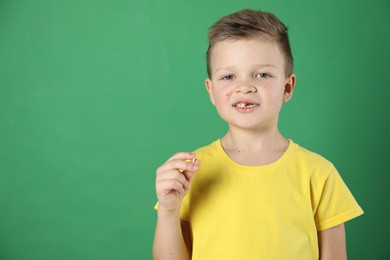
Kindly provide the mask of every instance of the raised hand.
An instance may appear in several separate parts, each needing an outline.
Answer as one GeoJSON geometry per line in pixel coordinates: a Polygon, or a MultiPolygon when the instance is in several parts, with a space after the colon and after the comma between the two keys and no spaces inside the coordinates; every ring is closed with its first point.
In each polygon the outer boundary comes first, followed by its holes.
{"type": "Polygon", "coordinates": [[[198,170],[200,161],[196,159],[196,155],[194,153],[180,152],[170,158],[156,170],[156,191],[159,202],[159,210],[164,210],[168,212],[172,212],[180,210],[181,201],[190,188],[190,185],[193,174],[198,170]]]}

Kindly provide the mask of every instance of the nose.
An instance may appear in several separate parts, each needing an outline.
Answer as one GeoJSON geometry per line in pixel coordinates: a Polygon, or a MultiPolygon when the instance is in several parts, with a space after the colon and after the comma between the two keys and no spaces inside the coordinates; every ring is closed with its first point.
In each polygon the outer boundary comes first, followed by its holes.
{"type": "Polygon", "coordinates": [[[243,81],[239,83],[237,87],[237,93],[247,94],[252,93],[256,93],[257,91],[257,89],[253,82],[249,81],[243,81]]]}

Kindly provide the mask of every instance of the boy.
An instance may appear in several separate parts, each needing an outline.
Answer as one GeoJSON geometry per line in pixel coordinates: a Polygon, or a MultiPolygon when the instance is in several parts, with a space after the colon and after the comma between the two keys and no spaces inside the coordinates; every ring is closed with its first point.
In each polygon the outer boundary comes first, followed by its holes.
{"type": "Polygon", "coordinates": [[[293,73],[293,61],[286,26],[271,13],[251,10],[243,10],[222,18],[210,28],[207,56],[208,78],[205,82],[211,101],[219,114],[228,124],[228,132],[220,139],[192,153],[177,153],[156,170],[156,191],[159,202],[157,207],[158,213],[153,253],[155,259],[192,259],[196,260],[261,259],[346,259],[345,231],[343,223],[363,213],[332,164],[322,157],[303,148],[282,136],[278,129],[278,117],[282,105],[291,99],[297,78],[293,73]]]}

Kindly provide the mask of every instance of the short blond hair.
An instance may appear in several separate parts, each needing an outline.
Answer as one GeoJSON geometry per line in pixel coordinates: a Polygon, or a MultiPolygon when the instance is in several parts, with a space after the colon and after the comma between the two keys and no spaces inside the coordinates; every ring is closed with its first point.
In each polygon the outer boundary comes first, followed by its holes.
{"type": "Polygon", "coordinates": [[[286,75],[290,75],[293,71],[293,58],[289,40],[287,27],[273,14],[266,12],[249,9],[246,9],[233,13],[223,17],[210,27],[208,37],[209,45],[206,56],[207,62],[207,72],[210,79],[212,75],[210,61],[211,53],[215,44],[221,41],[228,40],[234,40],[258,38],[266,40],[273,40],[278,44],[285,58],[285,69],[286,75]]]}

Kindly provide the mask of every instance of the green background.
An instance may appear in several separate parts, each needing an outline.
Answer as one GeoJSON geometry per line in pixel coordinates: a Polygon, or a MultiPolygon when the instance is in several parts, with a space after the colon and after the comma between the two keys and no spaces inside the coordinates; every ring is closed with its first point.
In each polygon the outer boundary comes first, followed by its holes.
{"type": "Polygon", "coordinates": [[[156,198],[154,187],[155,169],[176,151],[189,151],[207,144],[224,134],[226,127],[210,103],[203,83],[206,76],[205,59],[207,28],[221,16],[245,8],[254,8],[274,12],[289,28],[298,80],[294,97],[282,111],[280,127],[283,134],[301,145],[321,154],[333,162],[365,211],[365,215],[346,223],[349,259],[390,259],[386,251],[389,231],[389,190],[388,147],[389,121],[387,101],[389,96],[390,24],[390,4],[388,0],[360,1],[349,0],[311,1],[189,1],[127,0],[107,1],[22,1],[0,0],[0,259],[58,260],[81,259],[150,259],[155,221],[154,205],[156,198]]]}

